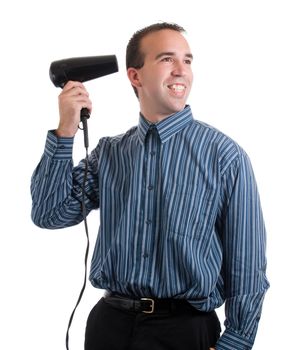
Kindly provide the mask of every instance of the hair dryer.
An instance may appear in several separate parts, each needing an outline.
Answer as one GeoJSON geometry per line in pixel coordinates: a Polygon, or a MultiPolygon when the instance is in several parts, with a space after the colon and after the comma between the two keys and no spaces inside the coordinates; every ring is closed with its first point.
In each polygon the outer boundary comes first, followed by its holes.
{"type": "Polygon", "coordinates": [[[55,86],[63,88],[67,81],[72,80],[76,81],[83,82],[104,76],[118,71],[118,65],[117,60],[115,55],[110,55],[106,56],[95,56],[70,58],[61,60],[55,61],[51,63],[49,72],[51,81],[53,82],[55,86]]]}
{"type": "MultiPolygon", "coordinates": [[[[118,71],[118,65],[116,55],[107,55],[105,56],[100,56],[78,57],[65,59],[52,62],[50,66],[49,73],[51,80],[55,86],[63,88],[66,83],[70,80],[83,82],[114,73],[118,71]]],[[[87,120],[90,116],[89,112],[87,108],[83,108],[81,111],[81,119],[83,126],[85,147],[88,148],[88,137],[87,120]]]]}

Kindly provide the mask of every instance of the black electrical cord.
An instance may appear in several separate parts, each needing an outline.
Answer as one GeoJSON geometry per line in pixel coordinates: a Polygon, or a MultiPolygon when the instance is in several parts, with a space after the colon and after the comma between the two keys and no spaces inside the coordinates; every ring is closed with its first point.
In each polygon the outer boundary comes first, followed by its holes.
{"type": "Polygon", "coordinates": [[[85,231],[87,240],[84,263],[85,263],[85,271],[83,285],[80,292],[78,299],[69,319],[68,325],[66,333],[66,350],[69,350],[69,332],[73,319],[76,310],[81,300],[86,287],[87,277],[87,265],[89,249],[90,244],[89,239],[89,234],[87,220],[87,215],[85,201],[85,185],[87,180],[88,170],[88,148],[89,144],[88,139],[88,135],[87,120],[88,116],[83,116],[81,113],[81,119],[83,126],[84,138],[85,150],[86,148],[85,164],[84,177],[82,187],[82,197],[81,206],[83,219],[85,227],[85,231]]]}

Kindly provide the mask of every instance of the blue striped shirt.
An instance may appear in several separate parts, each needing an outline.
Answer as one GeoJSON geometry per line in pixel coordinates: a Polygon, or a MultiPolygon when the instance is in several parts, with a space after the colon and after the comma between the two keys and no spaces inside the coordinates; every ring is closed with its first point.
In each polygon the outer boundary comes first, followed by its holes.
{"type": "MultiPolygon", "coordinates": [[[[100,208],[100,225],[91,263],[90,280],[93,286],[131,296],[186,299],[199,310],[210,311],[226,303],[226,329],[217,344],[219,350],[251,349],[255,338],[263,300],[268,284],[265,274],[266,265],[265,252],[265,230],[256,183],[249,159],[244,150],[231,139],[211,126],[194,119],[189,107],[155,124],[151,124],[141,115],[137,126],[119,136],[102,138],[89,157],[89,173],[85,187],[87,212],[100,208]]],[[[32,177],[32,220],[41,227],[54,229],[74,225],[82,221],[81,201],[84,170],[84,160],[74,167],[72,160],[73,138],[58,138],[50,131],[47,138],[44,154],[32,177]]]]}

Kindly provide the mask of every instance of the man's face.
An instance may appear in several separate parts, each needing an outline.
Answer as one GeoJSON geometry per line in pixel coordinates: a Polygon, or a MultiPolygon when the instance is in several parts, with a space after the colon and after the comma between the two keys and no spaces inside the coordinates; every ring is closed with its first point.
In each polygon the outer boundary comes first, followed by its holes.
{"type": "Polygon", "coordinates": [[[141,46],[141,50],[144,54],[144,66],[136,70],[138,79],[136,87],[138,91],[141,111],[146,118],[154,122],[161,120],[170,115],[182,110],[185,106],[192,84],[193,76],[191,67],[192,57],[188,43],[182,34],[173,30],[165,29],[157,32],[151,33],[142,39],[141,46]]]}

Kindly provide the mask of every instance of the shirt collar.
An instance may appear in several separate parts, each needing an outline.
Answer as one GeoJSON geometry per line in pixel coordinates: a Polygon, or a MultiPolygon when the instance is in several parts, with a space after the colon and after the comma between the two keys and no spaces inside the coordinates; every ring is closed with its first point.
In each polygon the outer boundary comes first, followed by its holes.
{"type": "Polygon", "coordinates": [[[140,142],[144,145],[146,135],[149,130],[153,127],[157,129],[161,142],[161,143],[165,143],[169,139],[175,134],[185,128],[187,124],[193,120],[192,110],[188,104],[184,109],[168,117],[157,123],[152,123],[145,119],[145,118],[140,112],[140,116],[138,126],[138,134],[140,142]]]}

